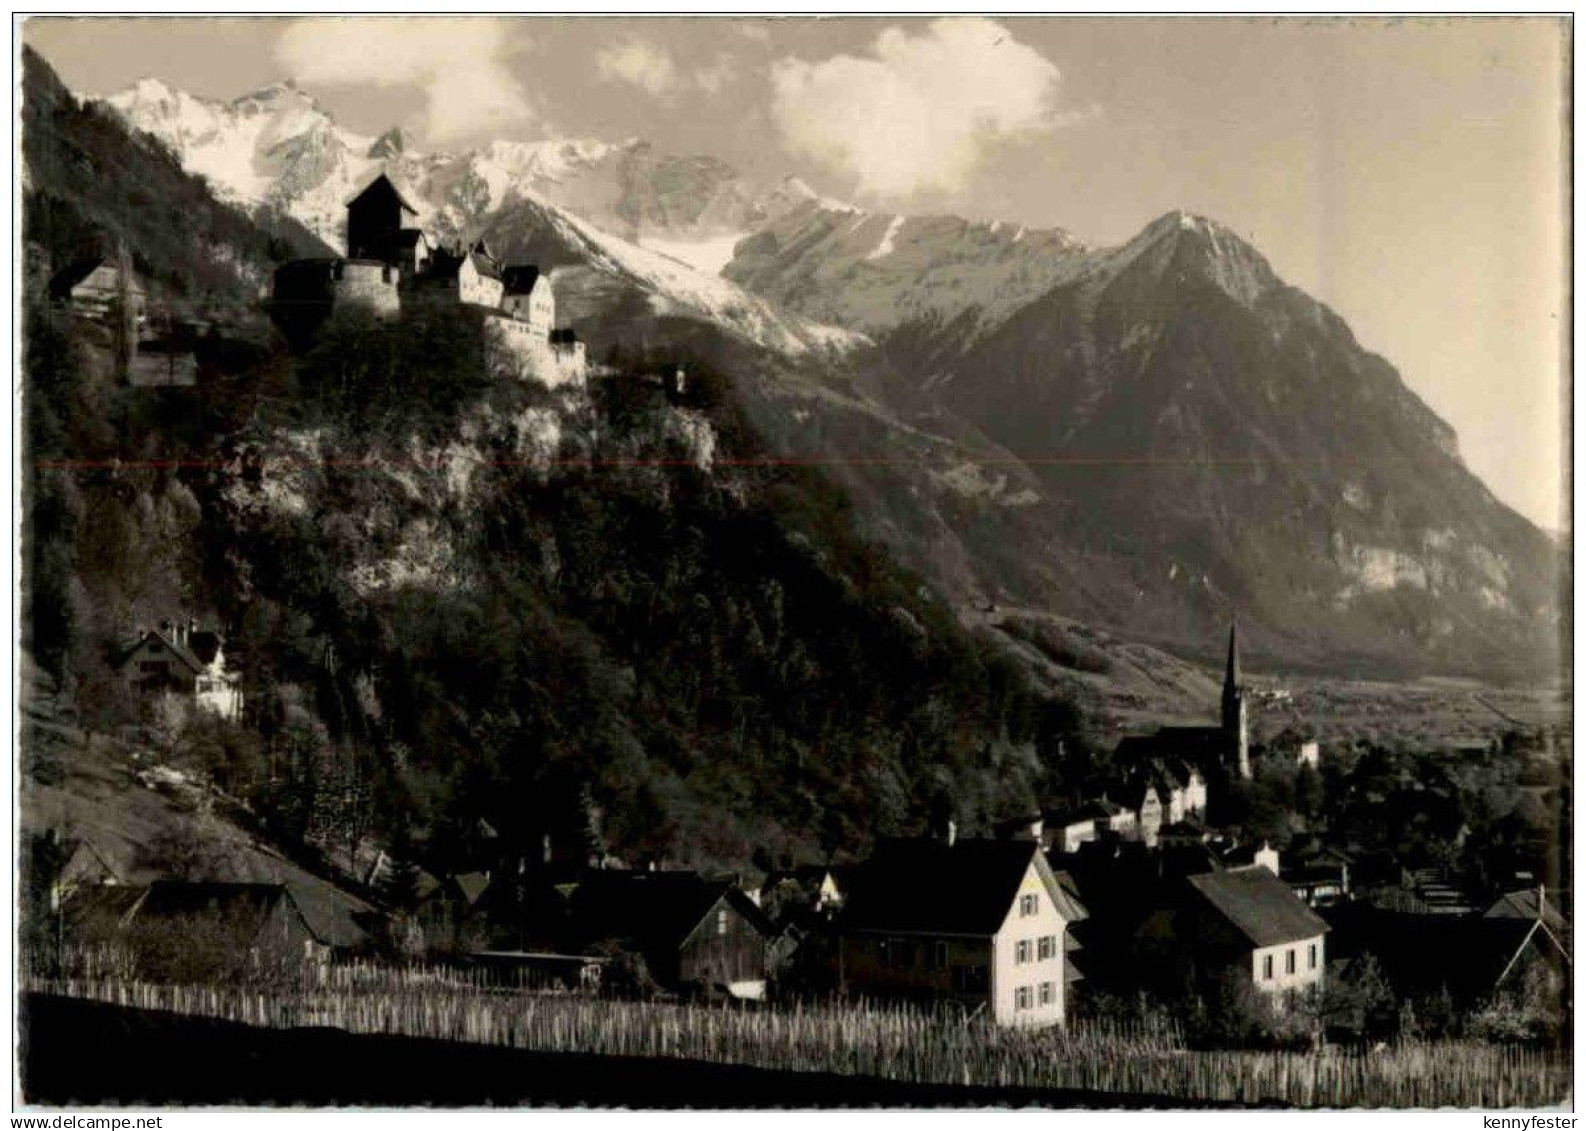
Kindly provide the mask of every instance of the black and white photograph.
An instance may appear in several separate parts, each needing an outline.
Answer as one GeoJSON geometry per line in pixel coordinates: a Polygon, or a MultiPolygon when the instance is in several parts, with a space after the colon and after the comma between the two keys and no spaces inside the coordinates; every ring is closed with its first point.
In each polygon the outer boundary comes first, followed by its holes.
{"type": "Polygon", "coordinates": [[[499,1109],[1179,1112],[1210,1109],[1573,1111],[1572,14],[1521,15],[149,14],[13,14],[13,1112],[356,1111],[499,1109]]]}

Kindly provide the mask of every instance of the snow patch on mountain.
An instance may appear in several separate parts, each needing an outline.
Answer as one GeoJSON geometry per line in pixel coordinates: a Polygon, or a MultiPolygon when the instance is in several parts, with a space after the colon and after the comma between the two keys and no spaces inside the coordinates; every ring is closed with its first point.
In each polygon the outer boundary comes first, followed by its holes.
{"type": "Polygon", "coordinates": [[[850,208],[835,209],[811,202],[788,212],[740,243],[723,275],[819,321],[840,324],[873,335],[910,323],[944,324],[966,313],[973,314],[977,330],[984,330],[1074,274],[1088,262],[1084,245],[1059,229],[1009,232],[1004,224],[975,222],[952,216],[899,216],[870,214],[850,208]]]}

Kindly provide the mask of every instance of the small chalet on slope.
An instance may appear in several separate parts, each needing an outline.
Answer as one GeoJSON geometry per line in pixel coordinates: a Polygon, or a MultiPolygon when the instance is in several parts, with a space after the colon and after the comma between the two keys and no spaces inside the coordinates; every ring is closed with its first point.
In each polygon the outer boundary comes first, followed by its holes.
{"type": "Polygon", "coordinates": [[[114,886],[80,894],[63,909],[71,942],[124,947],[134,958],[141,973],[154,979],[187,981],[234,977],[267,969],[285,969],[326,960],[330,952],[329,942],[318,935],[286,884],[194,882],[159,879],[145,888],[114,886]]]}
{"type": "Polygon", "coordinates": [[[102,321],[108,319],[117,303],[125,302],[126,314],[135,326],[142,323],[146,313],[147,299],[145,288],[133,271],[119,267],[116,256],[98,255],[78,260],[60,271],[50,280],[49,289],[52,300],[67,307],[73,314],[102,321]]]}
{"type": "Polygon", "coordinates": [[[614,947],[641,955],[651,975],[663,988],[725,994],[742,998],[762,998],[767,991],[767,949],[777,931],[751,899],[733,884],[708,880],[693,872],[634,872],[611,870],[590,872],[568,892],[564,921],[556,928],[558,949],[565,953],[593,954],[614,947]]]}
{"type": "Polygon", "coordinates": [[[1256,990],[1277,996],[1323,985],[1327,958],[1325,940],[1329,925],[1317,916],[1267,866],[1251,866],[1234,870],[1205,872],[1187,876],[1173,890],[1171,904],[1156,911],[1141,926],[1136,937],[1138,953],[1169,986],[1181,986],[1189,979],[1205,982],[1226,976],[1247,979],[1256,990]]]}
{"type": "Polygon", "coordinates": [[[1078,979],[1068,955],[1074,947],[1069,928],[1087,914],[1047,863],[1038,843],[1029,840],[882,841],[871,858],[857,873],[836,926],[839,981],[852,992],[868,996],[923,1000],[955,1000],[971,1008],[986,1007],[999,1025],[1046,1026],[1064,1023],[1071,982],[1078,979]]]}
{"type": "Polygon", "coordinates": [[[123,652],[117,666],[124,680],[137,693],[147,695],[173,694],[191,699],[197,706],[227,719],[236,719],[241,713],[241,694],[236,675],[227,671],[223,649],[224,641],[218,633],[199,629],[195,620],[184,625],[166,621],[158,629],[142,631],[135,642],[123,652]]]}

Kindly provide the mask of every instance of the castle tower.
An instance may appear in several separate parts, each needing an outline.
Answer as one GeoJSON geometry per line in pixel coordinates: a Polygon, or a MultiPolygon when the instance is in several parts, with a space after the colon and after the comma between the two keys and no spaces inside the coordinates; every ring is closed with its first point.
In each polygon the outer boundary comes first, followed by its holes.
{"type": "Polygon", "coordinates": [[[1221,705],[1222,728],[1228,737],[1228,755],[1231,765],[1241,780],[1250,780],[1248,714],[1242,681],[1237,636],[1237,621],[1230,625],[1227,663],[1221,705]]]}

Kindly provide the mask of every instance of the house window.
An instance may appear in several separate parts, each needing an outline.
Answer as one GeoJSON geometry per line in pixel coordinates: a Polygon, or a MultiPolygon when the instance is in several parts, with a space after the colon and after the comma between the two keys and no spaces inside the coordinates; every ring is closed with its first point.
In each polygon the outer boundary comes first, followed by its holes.
{"type": "Polygon", "coordinates": [[[727,934],[728,922],[728,914],[726,910],[722,909],[717,911],[716,924],[716,932],[718,936],[724,936],[727,934]]]}
{"type": "Polygon", "coordinates": [[[1263,957],[1263,980],[1271,980],[1274,975],[1274,969],[1273,956],[1269,954],[1263,957]]]}
{"type": "Polygon", "coordinates": [[[1038,958],[1041,960],[1048,960],[1055,956],[1056,950],[1056,941],[1055,936],[1043,936],[1038,941],[1038,958]]]}
{"type": "Polygon", "coordinates": [[[1038,913],[1038,896],[1034,894],[1028,894],[1020,896],[1019,911],[1021,917],[1033,916],[1038,913]]]}
{"type": "Polygon", "coordinates": [[[1054,984],[1051,982],[1042,982],[1039,987],[1039,1003],[1044,1006],[1051,1005],[1054,1000],[1054,984]]]}
{"type": "Polygon", "coordinates": [[[945,968],[948,964],[948,942],[939,939],[932,944],[932,959],[934,968],[939,969],[945,968]]]}
{"type": "Polygon", "coordinates": [[[1030,940],[1019,940],[1016,944],[1015,960],[1016,964],[1027,964],[1031,959],[1031,945],[1030,940]]]}
{"type": "Polygon", "coordinates": [[[1286,954],[1286,973],[1291,975],[1296,972],[1297,964],[1297,954],[1295,948],[1289,948],[1286,954]]]}
{"type": "Polygon", "coordinates": [[[1015,998],[1015,1006],[1017,1010],[1026,1010],[1031,1008],[1032,1004],[1032,992],[1031,987],[1027,986],[1016,987],[1015,998]]]}
{"type": "Polygon", "coordinates": [[[1317,947],[1314,943],[1309,945],[1308,950],[1308,963],[1309,969],[1314,970],[1317,968],[1317,947]]]}

